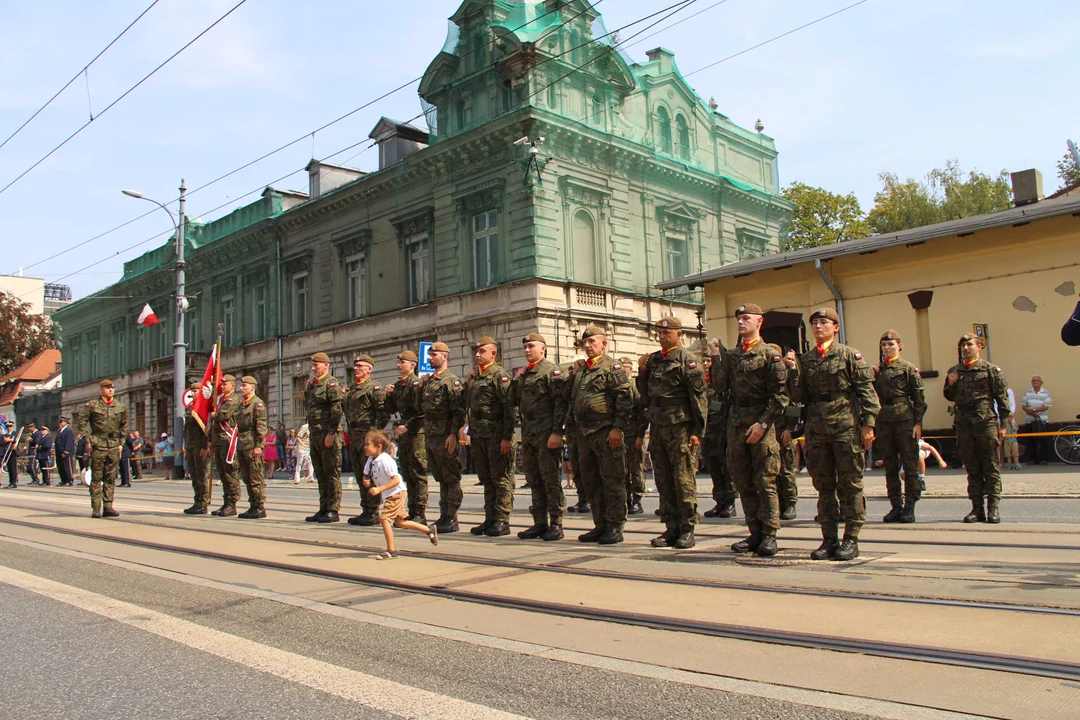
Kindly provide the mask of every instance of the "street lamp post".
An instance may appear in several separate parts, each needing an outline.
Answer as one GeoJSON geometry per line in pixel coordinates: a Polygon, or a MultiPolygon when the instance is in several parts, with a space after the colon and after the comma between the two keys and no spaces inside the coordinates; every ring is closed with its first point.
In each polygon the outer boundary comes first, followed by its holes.
{"type": "Polygon", "coordinates": [[[174,418],[174,448],[176,452],[174,460],[174,479],[184,479],[183,457],[184,431],[184,414],[183,397],[186,390],[186,349],[184,325],[184,318],[188,305],[185,293],[185,218],[186,188],[182,178],[179,190],[179,223],[165,205],[134,190],[122,190],[123,194],[133,198],[146,200],[157,205],[167,213],[174,224],[176,256],[176,317],[174,349],[174,373],[173,384],[174,418]]]}

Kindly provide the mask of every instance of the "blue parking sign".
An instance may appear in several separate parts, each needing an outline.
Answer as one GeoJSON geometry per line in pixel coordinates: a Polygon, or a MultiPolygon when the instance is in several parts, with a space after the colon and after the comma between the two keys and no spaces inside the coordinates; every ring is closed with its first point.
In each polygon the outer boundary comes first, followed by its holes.
{"type": "Polygon", "coordinates": [[[430,362],[429,351],[434,342],[420,342],[419,347],[417,373],[421,375],[434,373],[430,362]]]}

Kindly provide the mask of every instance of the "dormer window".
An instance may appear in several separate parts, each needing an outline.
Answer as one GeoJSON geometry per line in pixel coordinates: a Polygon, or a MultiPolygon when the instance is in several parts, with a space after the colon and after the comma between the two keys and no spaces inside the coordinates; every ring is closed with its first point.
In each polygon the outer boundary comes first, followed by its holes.
{"type": "Polygon", "coordinates": [[[670,115],[665,107],[660,106],[657,112],[659,131],[659,145],[660,151],[666,154],[671,154],[672,150],[672,131],[670,115]]]}

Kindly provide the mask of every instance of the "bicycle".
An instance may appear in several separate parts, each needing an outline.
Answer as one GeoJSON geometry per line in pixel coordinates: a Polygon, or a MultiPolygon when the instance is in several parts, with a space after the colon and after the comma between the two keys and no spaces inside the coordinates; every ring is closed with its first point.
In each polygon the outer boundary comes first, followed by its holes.
{"type": "MultiPolygon", "coordinates": [[[[1071,465],[1080,465],[1080,434],[1075,434],[1067,435],[1063,434],[1055,437],[1053,445],[1055,453],[1062,462],[1071,465]]],[[[1059,432],[1073,432],[1080,433],[1080,425],[1071,425],[1060,428],[1059,432]]],[[[1076,417],[1080,420],[1080,414],[1076,417]]]]}

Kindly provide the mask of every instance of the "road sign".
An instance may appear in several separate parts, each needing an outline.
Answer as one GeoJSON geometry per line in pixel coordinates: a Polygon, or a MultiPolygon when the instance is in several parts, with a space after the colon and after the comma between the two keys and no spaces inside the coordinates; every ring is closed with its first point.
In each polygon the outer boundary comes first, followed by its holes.
{"type": "Polygon", "coordinates": [[[430,362],[429,351],[434,342],[420,342],[419,347],[417,373],[420,375],[430,374],[434,371],[430,362]]]}
{"type": "Polygon", "coordinates": [[[989,335],[988,324],[977,324],[973,324],[973,332],[980,340],[980,345],[986,352],[986,359],[990,361],[989,335]]]}
{"type": "Polygon", "coordinates": [[[190,388],[184,392],[182,401],[185,408],[190,410],[193,405],[195,397],[194,393],[190,388]]]}

